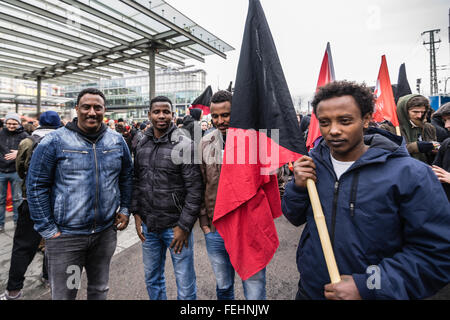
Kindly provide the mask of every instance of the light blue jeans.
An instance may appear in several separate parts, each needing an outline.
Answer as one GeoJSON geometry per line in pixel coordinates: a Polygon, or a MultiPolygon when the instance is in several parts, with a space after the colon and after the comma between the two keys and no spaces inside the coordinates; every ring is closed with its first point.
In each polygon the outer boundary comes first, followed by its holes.
{"type": "MultiPolygon", "coordinates": [[[[216,292],[218,300],[234,300],[234,283],[235,271],[232,265],[228,254],[225,248],[224,242],[218,231],[205,234],[206,247],[208,254],[216,279],[216,292]]],[[[266,300],[266,267],[260,271],[245,281],[242,281],[244,290],[244,295],[247,300],[266,300]]]]}
{"type": "Polygon", "coordinates": [[[22,201],[22,192],[21,187],[22,181],[16,172],[4,173],[0,172],[0,226],[3,226],[5,223],[5,218],[7,191],[8,182],[12,183],[11,184],[11,189],[13,204],[13,221],[17,223],[18,217],[18,208],[22,201]]]}
{"type": "MultiPolygon", "coordinates": [[[[174,236],[173,229],[169,228],[160,233],[149,232],[145,224],[142,224],[143,232],[146,240],[143,244],[143,257],[146,286],[150,300],[167,300],[165,278],[164,272],[165,268],[166,254],[167,249],[169,248],[174,236]]],[[[195,300],[197,291],[196,282],[196,276],[194,268],[193,233],[191,232],[188,239],[188,249],[184,245],[181,253],[176,254],[173,249],[169,249],[171,255],[177,286],[177,300],[195,300]]]]}

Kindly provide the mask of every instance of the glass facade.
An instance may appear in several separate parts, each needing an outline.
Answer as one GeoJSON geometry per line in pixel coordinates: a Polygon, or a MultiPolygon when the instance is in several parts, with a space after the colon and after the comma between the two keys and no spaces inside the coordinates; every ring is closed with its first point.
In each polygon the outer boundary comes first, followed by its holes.
{"type": "MultiPolygon", "coordinates": [[[[2,117],[9,112],[16,112],[23,116],[36,117],[37,85],[36,81],[32,81],[10,78],[0,77],[0,117],[2,117]]],[[[62,115],[65,107],[65,104],[68,99],[64,98],[63,87],[54,84],[42,83],[41,88],[41,111],[53,110],[56,111],[62,115]]]]}
{"type": "MultiPolygon", "coordinates": [[[[85,88],[92,87],[97,88],[103,92],[107,99],[106,103],[107,109],[107,118],[112,119],[125,118],[140,121],[148,119],[147,115],[149,104],[149,78],[147,73],[143,73],[139,75],[119,79],[103,80],[65,87],[65,97],[74,99],[66,104],[69,109],[75,106],[78,93],[85,88]]],[[[156,77],[156,96],[165,95],[172,101],[175,110],[179,116],[185,116],[187,107],[206,89],[206,72],[202,70],[184,71],[172,70],[157,70],[156,77]]]]}

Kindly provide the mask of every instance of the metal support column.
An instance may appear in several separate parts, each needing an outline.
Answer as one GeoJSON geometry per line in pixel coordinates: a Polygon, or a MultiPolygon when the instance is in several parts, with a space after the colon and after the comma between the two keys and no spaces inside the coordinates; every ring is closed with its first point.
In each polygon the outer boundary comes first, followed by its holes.
{"type": "Polygon", "coordinates": [[[39,75],[37,78],[37,115],[36,115],[38,120],[41,112],[41,78],[39,75]]]}
{"type": "Polygon", "coordinates": [[[156,89],[155,82],[156,77],[155,72],[155,58],[156,50],[150,47],[149,54],[149,101],[155,97],[155,87],[156,89]]]}

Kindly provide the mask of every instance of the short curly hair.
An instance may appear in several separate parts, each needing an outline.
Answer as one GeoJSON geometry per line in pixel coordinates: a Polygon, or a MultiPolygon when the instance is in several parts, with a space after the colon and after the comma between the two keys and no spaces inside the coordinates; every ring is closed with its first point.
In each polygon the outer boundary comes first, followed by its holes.
{"type": "Polygon", "coordinates": [[[154,97],[150,102],[150,106],[149,110],[151,111],[153,104],[159,102],[166,102],[170,104],[171,111],[173,108],[172,102],[169,98],[165,96],[156,96],[158,97],[154,97]]]}
{"type": "Polygon", "coordinates": [[[224,90],[220,90],[213,95],[211,99],[211,103],[219,103],[228,101],[228,102],[232,103],[232,93],[228,91],[224,90]]]}
{"type": "Polygon", "coordinates": [[[78,106],[81,99],[85,94],[89,94],[98,95],[103,99],[105,105],[106,103],[106,99],[104,94],[103,93],[103,92],[96,88],[88,88],[84,89],[78,94],[76,106],[77,104],[78,106]]]}
{"type": "Polygon", "coordinates": [[[320,88],[316,94],[313,100],[312,104],[314,113],[317,114],[317,107],[321,101],[329,99],[335,97],[340,97],[348,95],[352,96],[355,100],[360,109],[362,118],[366,115],[374,112],[375,104],[375,97],[371,89],[364,84],[359,84],[355,82],[345,81],[338,81],[332,82],[320,88]]]}

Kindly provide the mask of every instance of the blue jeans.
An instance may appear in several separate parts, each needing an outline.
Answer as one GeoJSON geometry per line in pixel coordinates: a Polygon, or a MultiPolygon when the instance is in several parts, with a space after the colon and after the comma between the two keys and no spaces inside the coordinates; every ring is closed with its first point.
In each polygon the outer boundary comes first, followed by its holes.
{"type": "MultiPolygon", "coordinates": [[[[210,232],[205,235],[206,246],[208,254],[216,279],[216,292],[218,300],[234,300],[234,283],[235,271],[231,263],[222,238],[218,232],[210,232]]],[[[247,300],[266,300],[266,267],[260,271],[245,281],[242,281],[244,290],[244,295],[247,300]]]]}
{"type": "MultiPolygon", "coordinates": [[[[150,300],[167,300],[164,270],[165,270],[166,252],[170,245],[174,236],[173,229],[169,228],[160,233],[149,232],[145,224],[142,223],[143,233],[146,239],[142,246],[143,248],[143,258],[146,286],[150,300]]],[[[175,254],[172,248],[170,250],[177,286],[177,300],[195,300],[197,291],[196,282],[196,276],[194,268],[193,233],[191,232],[188,239],[188,248],[183,246],[181,253],[175,254]]]]}
{"type": "Polygon", "coordinates": [[[12,183],[11,184],[11,189],[13,204],[13,219],[16,223],[18,219],[18,208],[22,201],[22,192],[21,187],[22,181],[16,172],[4,173],[0,172],[0,226],[3,226],[5,223],[5,216],[6,202],[8,182],[12,183]]]}

